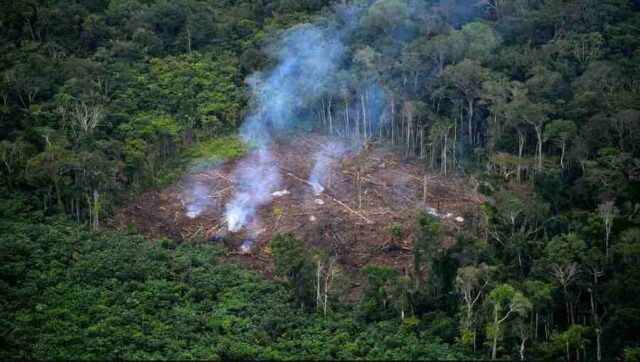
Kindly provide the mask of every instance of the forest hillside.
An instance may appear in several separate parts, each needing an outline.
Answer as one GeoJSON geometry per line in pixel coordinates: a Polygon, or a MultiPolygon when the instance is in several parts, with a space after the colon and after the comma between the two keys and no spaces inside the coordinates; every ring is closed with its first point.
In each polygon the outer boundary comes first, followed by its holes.
{"type": "Polygon", "coordinates": [[[46,359],[257,359],[640,360],[640,140],[640,1],[634,0],[20,0],[0,2],[0,357],[46,359]]]}

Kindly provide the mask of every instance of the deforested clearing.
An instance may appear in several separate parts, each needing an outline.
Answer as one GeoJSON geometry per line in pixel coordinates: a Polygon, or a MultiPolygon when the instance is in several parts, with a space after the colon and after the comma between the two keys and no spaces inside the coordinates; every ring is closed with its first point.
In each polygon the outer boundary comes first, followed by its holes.
{"type": "Polygon", "coordinates": [[[640,0],[13,0],[0,3],[0,359],[235,360],[445,360],[640,361],[640,0]]]}
{"type": "Polygon", "coordinates": [[[416,160],[410,160],[401,152],[388,145],[372,142],[359,146],[345,146],[346,151],[328,161],[328,166],[320,181],[324,189],[318,193],[308,180],[314,165],[313,155],[325,144],[336,139],[316,134],[295,136],[274,141],[272,149],[281,172],[280,192],[275,192],[270,201],[259,207],[255,216],[248,225],[237,232],[229,232],[224,215],[224,208],[238,184],[233,174],[235,160],[212,167],[190,171],[170,187],[153,189],[142,194],[129,204],[115,212],[113,226],[119,228],[130,226],[153,238],[167,237],[177,241],[196,240],[206,243],[222,243],[231,251],[228,257],[258,270],[266,275],[272,275],[273,269],[268,241],[278,233],[292,233],[302,239],[309,248],[339,256],[338,261],[344,272],[356,274],[365,264],[372,263],[392,266],[404,273],[411,263],[414,220],[417,210],[422,210],[438,217],[445,231],[443,249],[451,242],[454,236],[478,220],[479,205],[487,199],[477,191],[478,183],[473,177],[457,176],[444,177],[436,171],[427,170],[416,160]],[[389,228],[394,223],[407,231],[398,243],[392,243],[389,228]],[[358,168],[360,164],[361,204],[358,195],[358,168]],[[247,240],[251,241],[252,247],[248,249],[242,245],[247,240]]]}

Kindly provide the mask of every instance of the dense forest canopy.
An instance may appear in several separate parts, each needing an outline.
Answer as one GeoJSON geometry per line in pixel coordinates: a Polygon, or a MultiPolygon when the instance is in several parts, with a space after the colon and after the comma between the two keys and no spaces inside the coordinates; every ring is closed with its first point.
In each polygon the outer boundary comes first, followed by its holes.
{"type": "MultiPolygon", "coordinates": [[[[640,2],[636,0],[236,0],[59,0],[19,0],[0,3],[0,356],[7,358],[176,358],[467,359],[640,360],[640,308],[636,297],[640,292],[640,2]],[[455,175],[475,178],[487,199],[475,219],[447,249],[442,247],[442,231],[436,219],[415,209],[412,271],[403,274],[390,267],[373,264],[361,271],[368,277],[359,303],[343,302],[340,274],[329,289],[334,272],[328,258],[304,247],[293,235],[279,235],[271,243],[277,277],[273,281],[224,261],[224,249],[194,241],[178,245],[170,240],[148,240],[132,231],[115,231],[104,225],[114,209],[144,189],[169,185],[197,158],[224,160],[247,152],[233,136],[257,106],[251,86],[281,65],[287,39],[296,39],[295,46],[341,43],[331,66],[330,77],[314,83],[312,95],[301,100],[283,131],[322,133],[361,144],[379,141],[446,178],[455,175]],[[290,34],[315,34],[316,38],[292,38],[290,34]]],[[[407,231],[388,224],[390,240],[402,239],[407,231]]]]}

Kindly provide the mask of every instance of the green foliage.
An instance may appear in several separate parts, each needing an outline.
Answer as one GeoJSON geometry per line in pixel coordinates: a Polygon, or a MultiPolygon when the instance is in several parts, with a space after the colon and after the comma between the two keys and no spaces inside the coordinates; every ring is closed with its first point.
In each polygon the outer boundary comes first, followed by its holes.
{"type": "Polygon", "coordinates": [[[196,145],[185,150],[183,157],[194,159],[203,159],[218,162],[225,162],[239,158],[247,152],[247,145],[244,145],[236,136],[227,136],[225,137],[219,137],[201,142],[196,145]]]}
{"type": "Polygon", "coordinates": [[[367,283],[363,292],[361,307],[366,317],[370,319],[377,319],[386,315],[389,311],[388,307],[392,304],[392,297],[393,287],[397,282],[397,271],[391,267],[374,265],[366,265],[362,271],[367,278],[367,283]]]}
{"type": "Polygon", "coordinates": [[[270,243],[273,253],[274,263],[277,274],[284,277],[286,282],[292,290],[296,302],[303,306],[311,306],[314,299],[313,296],[314,267],[311,256],[305,248],[301,240],[290,234],[275,236],[270,243]]]}
{"type": "Polygon", "coordinates": [[[404,1],[396,0],[379,0],[373,3],[361,20],[361,25],[364,31],[371,35],[375,35],[381,32],[386,33],[398,27],[406,26],[409,19],[409,10],[407,5],[404,1]]]}
{"type": "Polygon", "coordinates": [[[400,243],[404,237],[405,233],[405,232],[399,224],[394,223],[390,226],[389,227],[390,239],[391,237],[390,249],[395,249],[399,247],[398,243],[400,243]]]}
{"type": "Polygon", "coordinates": [[[244,48],[256,46],[250,42],[258,29],[245,26],[246,32],[231,45],[217,42],[223,35],[217,17],[224,14],[229,22],[245,24],[257,9],[243,11],[245,5],[207,4],[195,1],[146,3],[133,0],[93,6],[87,2],[71,5],[57,1],[27,5],[3,4],[3,28],[0,37],[3,53],[0,62],[3,66],[1,89],[3,104],[0,119],[2,126],[0,154],[3,160],[2,185],[7,189],[32,192],[40,198],[34,201],[49,213],[62,211],[79,220],[90,219],[92,206],[85,205],[86,198],[97,191],[105,204],[104,211],[123,198],[122,191],[169,183],[176,175],[184,148],[232,131],[238,123],[244,98],[238,59],[244,48]],[[29,31],[19,25],[25,21],[32,24],[29,31]],[[48,190],[52,183],[55,190],[48,190]]]}
{"type": "Polygon", "coordinates": [[[425,1],[386,0],[351,2],[364,7],[345,17],[325,21],[328,8],[346,9],[324,0],[228,1],[10,1],[0,4],[0,236],[2,265],[0,356],[7,358],[275,359],[471,359],[440,341],[456,338],[478,358],[506,356],[535,359],[596,359],[636,358],[638,329],[640,194],[640,16],[636,2],[623,0],[583,1],[425,1]],[[337,81],[314,94],[294,130],[323,130],[329,117],[333,133],[362,140],[350,127],[371,131],[365,138],[386,141],[446,177],[455,174],[474,175],[487,198],[476,215],[463,215],[470,228],[445,251],[441,243],[456,236],[442,229],[439,221],[421,213],[414,228],[389,227],[391,242],[414,241],[414,270],[401,277],[396,269],[373,265],[364,269],[363,300],[355,311],[339,304],[326,320],[299,309],[299,304],[312,305],[314,265],[302,242],[284,235],[273,242],[276,267],[286,287],[210,259],[220,250],[203,245],[175,245],[165,240],[151,245],[136,235],[90,232],[61,220],[63,215],[95,225],[130,194],[147,187],[172,183],[185,165],[205,168],[243,155],[249,146],[230,136],[246,112],[246,75],[273,67],[274,37],[291,25],[314,22],[351,24],[337,81]],[[469,290],[478,297],[469,323],[464,297],[469,290]],[[605,222],[597,206],[609,204],[613,217],[605,222]],[[490,356],[477,348],[490,345],[490,356]]]}
{"type": "Polygon", "coordinates": [[[629,348],[625,348],[624,353],[625,360],[628,361],[633,362],[640,361],[640,347],[627,347],[629,348]]]}
{"type": "Polygon", "coordinates": [[[422,211],[418,216],[416,221],[418,233],[418,237],[414,243],[414,266],[419,280],[422,273],[422,269],[426,263],[428,266],[435,259],[437,251],[440,249],[442,238],[442,227],[436,218],[422,211]]]}
{"type": "MultiPolygon", "coordinates": [[[[35,219],[4,218],[0,223],[0,271],[2,343],[0,354],[3,358],[85,358],[147,359],[286,358],[304,359],[317,358],[396,358],[403,359],[416,358],[437,359],[466,357],[460,351],[427,336],[420,337],[410,328],[404,328],[399,322],[361,323],[349,312],[324,319],[300,309],[293,303],[283,285],[262,278],[257,273],[245,271],[234,265],[215,261],[224,252],[217,246],[186,243],[178,245],[168,240],[149,241],[138,235],[109,232],[91,232],[61,219],[35,219]]],[[[293,239],[282,237],[275,244],[297,245],[293,239]]],[[[6,210],[9,205],[2,203],[0,210],[6,210]]]]}
{"type": "Polygon", "coordinates": [[[586,247],[585,243],[574,233],[563,235],[559,235],[553,238],[547,245],[545,251],[546,251],[548,260],[552,262],[578,261],[583,257],[586,247]]]}

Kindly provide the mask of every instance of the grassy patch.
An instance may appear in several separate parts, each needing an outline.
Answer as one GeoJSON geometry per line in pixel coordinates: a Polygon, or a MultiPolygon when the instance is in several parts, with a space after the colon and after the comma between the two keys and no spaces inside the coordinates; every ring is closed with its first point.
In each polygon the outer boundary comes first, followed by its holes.
{"type": "Polygon", "coordinates": [[[237,136],[224,136],[202,141],[190,147],[185,148],[182,152],[179,159],[175,160],[171,165],[160,171],[156,176],[154,186],[164,187],[169,185],[176,181],[186,172],[208,169],[216,166],[222,163],[242,157],[248,151],[250,147],[243,144],[237,136]]]}
{"type": "Polygon", "coordinates": [[[179,175],[180,174],[176,171],[171,171],[157,178],[157,186],[165,186],[169,185],[178,179],[179,175]]]}
{"type": "Polygon", "coordinates": [[[226,136],[200,142],[192,147],[188,148],[185,152],[185,156],[192,158],[212,159],[216,159],[220,162],[223,162],[238,158],[245,154],[247,150],[238,137],[234,135],[232,136],[226,136]]]}
{"type": "Polygon", "coordinates": [[[178,180],[187,172],[203,170],[209,169],[215,167],[221,163],[237,159],[246,154],[251,147],[243,144],[235,134],[230,136],[223,136],[201,141],[194,145],[183,150],[179,158],[170,163],[163,169],[159,170],[155,177],[153,186],[160,187],[168,186],[178,180]]]}

